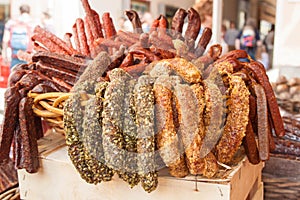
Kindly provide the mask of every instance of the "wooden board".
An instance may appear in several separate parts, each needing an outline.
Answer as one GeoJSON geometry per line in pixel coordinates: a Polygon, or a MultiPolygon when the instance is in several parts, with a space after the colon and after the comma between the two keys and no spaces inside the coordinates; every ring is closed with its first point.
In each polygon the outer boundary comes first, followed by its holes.
{"type": "Polygon", "coordinates": [[[223,179],[210,179],[198,178],[195,182],[195,177],[191,176],[181,179],[167,176],[164,171],[160,172],[158,188],[150,194],[145,192],[140,185],[130,188],[127,183],[115,176],[111,182],[105,182],[95,185],[86,183],[80,176],[71,162],[67,154],[67,146],[60,147],[56,141],[53,145],[49,141],[49,149],[56,149],[52,151],[44,151],[41,155],[41,168],[37,174],[29,174],[24,170],[19,170],[18,173],[21,199],[44,199],[42,200],[65,199],[79,200],[86,199],[95,199],[99,200],[104,199],[129,199],[133,200],[138,199],[148,200],[153,199],[157,200],[166,199],[171,199],[175,200],[188,198],[189,200],[200,199],[218,200],[241,199],[262,199],[261,172],[264,164],[251,165],[246,158],[242,161],[233,169],[229,171],[227,178],[223,179]]]}

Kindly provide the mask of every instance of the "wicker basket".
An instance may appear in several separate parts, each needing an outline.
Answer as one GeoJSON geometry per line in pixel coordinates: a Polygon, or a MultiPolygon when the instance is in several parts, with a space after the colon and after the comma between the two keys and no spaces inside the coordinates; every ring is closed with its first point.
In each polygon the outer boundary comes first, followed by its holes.
{"type": "Polygon", "coordinates": [[[63,111],[64,103],[71,95],[71,93],[52,92],[40,94],[34,93],[29,92],[28,96],[33,98],[34,99],[33,112],[43,120],[46,124],[47,128],[45,129],[51,128],[55,131],[64,134],[63,119],[63,111]]]}

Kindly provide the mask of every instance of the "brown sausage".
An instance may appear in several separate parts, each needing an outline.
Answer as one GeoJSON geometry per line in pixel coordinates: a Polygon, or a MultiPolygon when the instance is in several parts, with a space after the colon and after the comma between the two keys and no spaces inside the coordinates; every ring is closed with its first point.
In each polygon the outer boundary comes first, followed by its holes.
{"type": "Polygon", "coordinates": [[[106,12],[104,13],[103,13],[102,17],[103,27],[106,39],[107,38],[109,38],[116,35],[116,30],[113,23],[111,16],[110,18],[110,13],[106,12]]]}
{"type": "Polygon", "coordinates": [[[9,159],[9,155],[10,149],[12,143],[14,132],[16,128],[18,117],[18,104],[21,98],[19,92],[18,93],[19,88],[16,86],[12,87],[9,87],[5,92],[4,96],[5,102],[4,115],[4,119],[2,127],[0,134],[0,140],[1,138],[0,145],[0,163],[7,161],[9,159]]]}
{"type": "Polygon", "coordinates": [[[197,57],[202,56],[205,51],[207,46],[211,39],[212,34],[212,30],[210,28],[206,27],[205,27],[201,36],[197,45],[196,50],[195,48],[195,53],[197,57]]]}
{"type": "Polygon", "coordinates": [[[22,98],[19,104],[19,122],[21,131],[22,149],[22,157],[24,160],[24,167],[28,173],[34,173],[38,171],[39,166],[38,149],[37,138],[37,134],[35,125],[34,114],[32,109],[33,103],[33,99],[28,97],[23,97],[25,98],[22,98]]]}
{"type": "Polygon", "coordinates": [[[51,86],[43,84],[44,83],[41,83],[37,85],[31,90],[33,93],[44,93],[53,92],[57,92],[57,89],[51,87],[51,86]]]}
{"type": "Polygon", "coordinates": [[[140,19],[138,13],[134,10],[127,10],[126,9],[125,14],[131,22],[133,27],[133,32],[136,33],[143,33],[141,20],[140,19]]]}
{"type": "Polygon", "coordinates": [[[250,119],[250,117],[248,123],[248,124],[246,128],[246,134],[244,138],[243,139],[243,145],[245,149],[246,154],[250,163],[254,164],[258,164],[260,161],[259,154],[256,142],[255,135],[255,134],[252,127],[252,123],[250,119]]]}
{"type": "Polygon", "coordinates": [[[61,49],[69,55],[77,54],[78,52],[75,51],[69,47],[68,46],[65,41],[64,41],[58,37],[54,34],[47,30],[43,28],[42,29],[39,25],[34,28],[34,34],[36,37],[37,38],[49,38],[49,39],[56,47],[61,49]]]}
{"type": "Polygon", "coordinates": [[[36,65],[37,66],[37,70],[44,74],[45,75],[49,77],[55,77],[59,78],[63,80],[67,83],[71,85],[74,85],[76,81],[77,77],[77,74],[69,70],[63,69],[47,63],[41,62],[43,61],[38,61],[36,65]]]}
{"type": "Polygon", "coordinates": [[[259,84],[263,86],[266,95],[268,107],[269,114],[271,115],[272,123],[274,127],[275,132],[278,137],[283,137],[285,134],[285,132],[282,118],[280,113],[279,108],[274,92],[270,83],[268,77],[264,68],[260,63],[255,61],[251,61],[250,63],[243,63],[244,66],[254,74],[255,78],[259,84]]]}
{"type": "Polygon", "coordinates": [[[86,34],[84,22],[85,21],[81,18],[77,18],[75,23],[76,23],[77,32],[79,40],[80,49],[80,53],[86,56],[90,56],[90,53],[88,44],[86,34]]]}
{"type": "Polygon", "coordinates": [[[174,17],[172,19],[171,28],[172,32],[171,33],[173,38],[177,38],[175,39],[182,37],[182,31],[184,23],[185,17],[186,19],[187,14],[186,10],[185,10],[181,8],[179,8],[174,15],[174,17]]]}
{"type": "Polygon", "coordinates": [[[199,13],[193,8],[189,8],[188,11],[188,24],[187,29],[184,36],[186,40],[193,39],[195,41],[199,33],[201,25],[201,21],[199,13]]]}
{"type": "Polygon", "coordinates": [[[32,58],[33,60],[33,62],[44,61],[42,62],[47,63],[58,66],[59,67],[73,71],[77,73],[77,72],[86,68],[87,64],[87,59],[83,58],[75,57],[73,56],[63,55],[53,52],[37,52],[39,53],[35,53],[32,58]]]}
{"type": "Polygon", "coordinates": [[[258,116],[257,114],[258,126],[258,139],[259,153],[260,159],[264,161],[269,159],[269,138],[268,134],[269,130],[268,117],[268,112],[266,96],[264,90],[262,86],[258,84],[257,84],[253,86],[255,91],[257,102],[257,110],[258,116]]]}
{"type": "MultiPolygon", "coordinates": [[[[160,151],[160,154],[165,164],[169,167],[169,171],[172,176],[179,177],[185,177],[188,173],[188,169],[185,161],[183,152],[181,152],[180,147],[180,140],[178,135],[175,130],[175,126],[173,121],[172,104],[172,84],[169,77],[164,77],[160,76],[156,81],[154,85],[154,90],[156,109],[155,116],[157,128],[157,145],[160,151]]],[[[180,106],[182,106],[182,99],[180,99],[180,106]]],[[[185,127],[180,118],[181,125],[185,127]]]]}

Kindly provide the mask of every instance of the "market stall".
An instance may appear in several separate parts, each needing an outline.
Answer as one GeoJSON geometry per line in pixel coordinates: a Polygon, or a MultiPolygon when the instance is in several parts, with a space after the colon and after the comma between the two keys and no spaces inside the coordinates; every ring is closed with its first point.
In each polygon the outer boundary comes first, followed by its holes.
{"type": "Polygon", "coordinates": [[[15,166],[18,170],[21,199],[38,199],[79,198],[99,196],[115,199],[125,195],[145,199],[172,197],[179,198],[188,196],[195,198],[209,196],[218,199],[262,199],[263,191],[261,172],[265,162],[276,148],[273,138],[285,136],[284,125],[271,83],[262,64],[251,59],[244,50],[236,50],[221,56],[222,48],[218,43],[207,47],[212,35],[212,29],[205,27],[198,43],[195,43],[201,27],[200,15],[193,8],[177,10],[170,25],[165,16],[161,15],[155,19],[149,33],[143,33],[141,25],[141,21],[136,11],[128,10],[124,12],[132,24],[134,32],[117,31],[109,13],[99,13],[90,6],[88,1],[82,0],[85,16],[76,20],[72,28],[73,33],[66,33],[63,39],[38,26],[33,31],[35,53],[19,52],[18,56],[29,62],[14,67],[10,75],[9,86],[5,94],[5,106],[3,127],[0,146],[0,161],[5,162],[12,155],[15,166]],[[186,32],[182,33],[185,17],[188,22],[186,32]],[[178,190],[179,194],[172,191],[178,190]]]}

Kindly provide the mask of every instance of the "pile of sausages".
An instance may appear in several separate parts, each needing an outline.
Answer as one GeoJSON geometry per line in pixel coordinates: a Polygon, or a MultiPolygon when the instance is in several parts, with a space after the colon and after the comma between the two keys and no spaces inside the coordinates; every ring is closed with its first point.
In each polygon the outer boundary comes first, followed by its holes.
{"type": "Polygon", "coordinates": [[[91,8],[87,0],[81,0],[86,14],[84,18],[78,18],[72,28],[72,33],[66,33],[63,40],[39,26],[34,29],[33,41],[35,52],[30,54],[22,52],[18,55],[29,63],[15,66],[10,76],[9,86],[5,94],[5,116],[1,133],[0,150],[0,163],[8,160],[12,145],[15,166],[19,169],[24,168],[31,173],[37,172],[39,167],[37,140],[43,136],[41,118],[35,115],[32,109],[33,100],[27,96],[28,92],[43,93],[56,91],[69,92],[73,94],[67,102],[64,109],[64,123],[69,154],[76,168],[87,182],[94,183],[111,180],[112,175],[116,172],[133,187],[140,181],[145,191],[152,192],[157,187],[157,170],[154,163],[154,151],[164,149],[165,144],[171,144],[171,148],[167,148],[159,154],[160,159],[169,169],[171,176],[183,177],[189,174],[213,177],[219,169],[218,161],[230,165],[236,152],[243,146],[251,163],[256,164],[269,158],[269,154],[275,147],[273,137],[282,137],[285,133],[282,120],[274,93],[262,64],[253,60],[242,50],[235,50],[221,56],[222,48],[217,44],[210,46],[206,53],[206,48],[211,38],[211,29],[205,27],[197,45],[195,42],[199,34],[201,23],[199,13],[192,8],[185,10],[180,8],[176,12],[170,25],[165,16],[161,15],[154,20],[149,33],[144,33],[141,26],[141,21],[135,10],[129,10],[124,13],[132,23],[134,32],[116,31],[110,13],[104,13],[101,18],[97,12],[91,8]],[[122,156],[112,154],[118,149],[140,153],[143,158],[124,158],[135,165],[137,170],[130,173],[115,168],[109,160],[124,162],[122,156]],[[83,112],[92,108],[88,107],[87,101],[94,104],[97,112],[83,112]],[[94,141],[91,132],[97,130],[98,141],[94,141]],[[187,30],[182,34],[185,17],[188,22],[187,30]],[[92,126],[84,119],[85,114],[90,120],[95,119],[92,126]],[[133,118],[124,126],[125,116],[133,118]],[[138,136],[148,136],[148,140],[138,139],[138,136]],[[249,58],[246,63],[239,58],[249,58]],[[80,126],[74,124],[74,120],[79,122],[80,126]],[[123,131],[115,127],[123,127],[123,131]],[[126,105],[123,111],[121,105],[126,105]],[[127,109],[128,113],[121,113],[127,109]],[[125,143],[132,140],[136,142],[125,143]]]}

